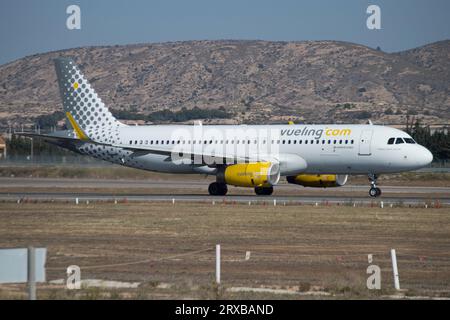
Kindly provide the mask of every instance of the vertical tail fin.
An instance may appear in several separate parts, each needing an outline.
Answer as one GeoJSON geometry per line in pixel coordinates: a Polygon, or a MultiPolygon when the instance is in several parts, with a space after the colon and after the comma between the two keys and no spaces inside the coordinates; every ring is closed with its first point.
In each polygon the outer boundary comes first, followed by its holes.
{"type": "Polygon", "coordinates": [[[61,97],[63,101],[63,105],[66,116],[80,140],[91,140],[99,142],[106,142],[112,134],[112,131],[123,125],[111,113],[101,100],[95,91],[71,58],[56,58],[55,65],[61,97]]]}

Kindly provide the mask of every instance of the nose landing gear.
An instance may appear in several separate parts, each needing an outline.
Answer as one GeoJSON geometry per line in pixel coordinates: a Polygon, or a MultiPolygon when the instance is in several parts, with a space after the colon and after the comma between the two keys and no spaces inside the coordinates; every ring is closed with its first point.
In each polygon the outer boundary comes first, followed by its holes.
{"type": "Polygon", "coordinates": [[[368,177],[371,184],[371,187],[369,191],[369,195],[372,197],[378,197],[382,194],[381,189],[376,186],[376,182],[378,177],[376,174],[369,174],[368,177]]]}

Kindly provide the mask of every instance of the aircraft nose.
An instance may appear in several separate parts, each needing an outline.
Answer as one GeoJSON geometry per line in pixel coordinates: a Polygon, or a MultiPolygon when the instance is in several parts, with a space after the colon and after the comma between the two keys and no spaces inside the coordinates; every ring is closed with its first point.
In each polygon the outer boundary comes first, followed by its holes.
{"type": "Polygon", "coordinates": [[[433,160],[433,154],[427,149],[425,150],[427,151],[425,157],[426,157],[426,161],[427,165],[431,163],[433,160]]]}
{"type": "Polygon", "coordinates": [[[422,149],[419,156],[418,156],[420,164],[420,165],[425,166],[429,165],[433,160],[433,155],[427,148],[423,147],[420,148],[422,149]]]}

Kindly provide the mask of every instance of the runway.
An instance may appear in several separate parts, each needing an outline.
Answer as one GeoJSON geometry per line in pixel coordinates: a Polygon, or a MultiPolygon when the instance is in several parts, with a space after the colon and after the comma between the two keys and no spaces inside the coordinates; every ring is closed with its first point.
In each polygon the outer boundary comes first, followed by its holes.
{"type": "Polygon", "coordinates": [[[230,187],[229,196],[211,196],[206,193],[209,180],[173,180],[152,181],[118,180],[72,179],[22,178],[0,178],[0,200],[11,201],[37,200],[42,201],[75,201],[76,197],[80,201],[156,201],[217,202],[264,203],[276,204],[280,205],[291,204],[337,203],[341,204],[356,203],[373,203],[398,204],[415,205],[434,202],[438,201],[440,205],[450,205],[450,187],[396,186],[382,186],[383,195],[379,198],[371,198],[367,195],[368,185],[350,185],[332,189],[308,188],[285,184],[277,185],[273,196],[256,196],[248,189],[230,187]]]}
{"type": "Polygon", "coordinates": [[[261,204],[272,204],[276,205],[305,204],[328,204],[379,203],[383,202],[385,205],[392,204],[416,205],[428,203],[429,201],[434,202],[438,201],[439,205],[450,205],[450,198],[429,200],[424,198],[404,197],[386,197],[374,198],[325,196],[319,196],[315,197],[309,196],[278,196],[274,195],[270,196],[257,196],[247,195],[239,196],[233,195],[227,196],[193,195],[123,195],[117,196],[110,194],[94,194],[72,193],[68,194],[62,193],[42,193],[36,194],[28,193],[16,193],[12,194],[0,194],[0,200],[7,200],[30,201],[37,200],[46,201],[50,200],[69,201],[74,201],[77,197],[80,202],[91,201],[135,201],[139,202],[152,201],[159,201],[176,202],[180,201],[187,202],[207,202],[224,203],[235,202],[261,204]]]}
{"type": "MultiPolygon", "coordinates": [[[[84,179],[48,178],[10,178],[0,177],[0,190],[11,187],[30,188],[95,188],[118,189],[139,189],[152,188],[159,189],[163,188],[184,189],[194,189],[203,188],[207,190],[208,184],[213,181],[210,179],[198,180],[191,180],[187,179],[181,180],[157,180],[153,181],[141,180],[84,179]]],[[[331,190],[334,192],[353,192],[358,191],[367,192],[369,188],[369,184],[365,185],[346,185],[342,187],[325,189],[321,188],[306,188],[299,186],[289,184],[280,181],[275,190],[283,190],[296,191],[300,193],[304,191],[322,193],[326,190],[331,190]]],[[[384,193],[421,193],[425,194],[446,193],[450,196],[450,187],[405,186],[383,186],[382,187],[384,193]]],[[[244,187],[239,190],[249,190],[244,187]]]]}

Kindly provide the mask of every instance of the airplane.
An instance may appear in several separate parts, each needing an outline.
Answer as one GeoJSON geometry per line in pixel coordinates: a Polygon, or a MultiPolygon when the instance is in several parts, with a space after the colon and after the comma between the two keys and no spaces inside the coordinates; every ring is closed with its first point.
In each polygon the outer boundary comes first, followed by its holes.
{"type": "Polygon", "coordinates": [[[46,134],[21,132],[22,136],[41,138],[45,141],[78,153],[124,166],[151,171],[181,174],[201,174],[214,175],[217,180],[208,186],[209,195],[222,196],[227,195],[227,185],[252,188],[257,195],[271,195],[281,177],[285,177],[288,183],[316,188],[340,187],[346,184],[349,175],[362,174],[367,175],[370,183],[369,196],[376,197],[381,196],[381,189],[376,185],[379,174],[396,173],[415,170],[429,165],[433,159],[432,153],[424,147],[416,143],[412,137],[403,131],[390,127],[370,124],[364,125],[311,125],[307,124],[263,125],[158,125],[132,126],[122,123],[116,119],[102,101],[74,61],[66,57],[55,59],[55,66],[61,98],[69,129],[46,134]]]}

